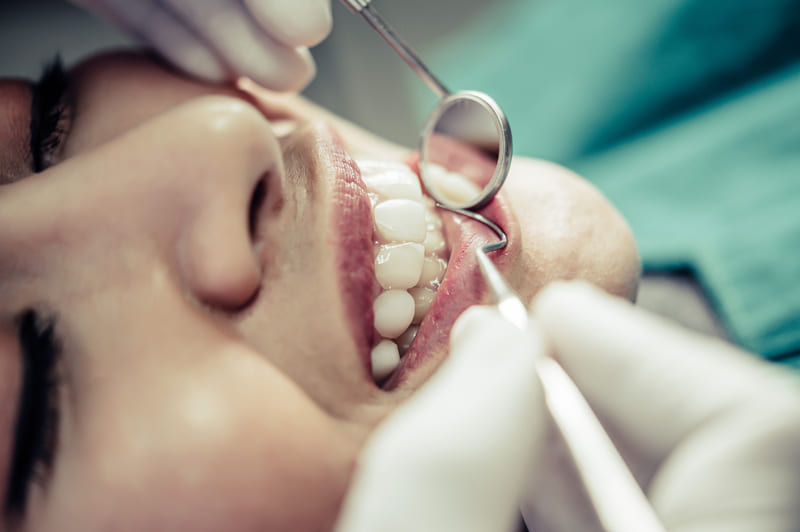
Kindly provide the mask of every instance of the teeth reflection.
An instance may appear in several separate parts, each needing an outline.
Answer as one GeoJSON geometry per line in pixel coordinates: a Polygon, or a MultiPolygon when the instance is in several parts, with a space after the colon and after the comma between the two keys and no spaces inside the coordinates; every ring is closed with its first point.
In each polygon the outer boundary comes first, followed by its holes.
{"type": "Polygon", "coordinates": [[[481,188],[460,174],[454,172],[450,172],[439,166],[430,164],[426,166],[426,174],[430,182],[436,190],[437,194],[446,199],[455,203],[462,203],[469,202],[481,194],[481,188]]]}
{"type": "Polygon", "coordinates": [[[426,260],[424,247],[417,243],[403,243],[382,246],[375,260],[375,272],[377,280],[384,289],[404,289],[413,287],[418,283],[426,260]]]}
{"type": "Polygon", "coordinates": [[[374,317],[375,321],[375,328],[382,337],[387,338],[395,338],[402,334],[411,323],[414,317],[416,308],[415,300],[409,293],[404,290],[387,290],[379,295],[373,304],[374,317]]]}
{"type": "Polygon", "coordinates": [[[381,381],[390,375],[397,367],[400,361],[400,357],[398,347],[392,340],[382,340],[371,350],[371,358],[372,374],[375,381],[381,381]]]}
{"type": "Polygon", "coordinates": [[[416,336],[419,329],[418,325],[412,325],[396,339],[397,346],[402,357],[408,349],[416,336]]]}
{"type": "Polygon", "coordinates": [[[412,323],[419,324],[429,309],[436,294],[434,290],[424,287],[416,287],[409,290],[408,292],[412,297],[414,304],[413,316],[412,323]]]}
{"type": "Polygon", "coordinates": [[[427,231],[425,220],[425,210],[422,204],[416,201],[405,199],[392,199],[380,203],[374,207],[374,217],[377,229],[383,240],[387,242],[413,242],[422,243],[425,239],[427,231]]]}

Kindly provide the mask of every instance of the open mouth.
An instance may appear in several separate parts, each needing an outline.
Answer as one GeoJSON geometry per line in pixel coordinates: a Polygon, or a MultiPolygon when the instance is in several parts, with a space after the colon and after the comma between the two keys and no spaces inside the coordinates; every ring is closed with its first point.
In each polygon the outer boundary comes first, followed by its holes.
{"type": "MultiPolygon", "coordinates": [[[[412,371],[438,354],[446,352],[450,329],[455,320],[468,306],[482,302],[485,296],[485,285],[475,262],[475,249],[496,238],[488,228],[451,212],[436,208],[433,200],[423,193],[417,173],[405,164],[370,161],[357,161],[373,210],[373,250],[374,264],[373,303],[374,329],[370,358],[373,379],[384,389],[394,389],[402,385],[412,371]]],[[[472,190],[475,185],[465,177],[451,173],[447,176],[449,188],[472,190]]],[[[507,213],[500,205],[486,208],[505,221],[507,213]]]]}
{"type": "MultiPolygon", "coordinates": [[[[417,171],[418,155],[409,155],[408,164],[378,161],[354,161],[345,151],[332,130],[322,127],[320,139],[324,156],[336,174],[332,238],[345,308],[360,357],[369,378],[383,390],[403,394],[412,392],[430,376],[447,356],[450,330],[458,317],[470,306],[486,302],[487,289],[476,260],[476,249],[497,239],[492,229],[461,215],[437,208],[422,188],[417,171]]],[[[479,211],[500,226],[508,235],[508,246],[489,256],[502,273],[519,253],[519,228],[517,220],[501,193],[479,211]]]]}

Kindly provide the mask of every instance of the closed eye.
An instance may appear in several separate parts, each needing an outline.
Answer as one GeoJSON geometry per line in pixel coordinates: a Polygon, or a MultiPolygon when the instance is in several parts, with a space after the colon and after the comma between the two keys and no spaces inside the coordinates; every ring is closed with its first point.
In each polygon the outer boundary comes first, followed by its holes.
{"type": "Polygon", "coordinates": [[[59,381],[56,371],[59,365],[61,350],[55,335],[55,325],[52,319],[42,320],[35,311],[28,310],[17,319],[19,338],[23,359],[22,391],[19,398],[10,472],[4,509],[8,517],[19,517],[24,515],[31,486],[35,482],[44,483],[51,472],[56,449],[59,421],[59,381]]]}
{"type": "Polygon", "coordinates": [[[45,67],[39,80],[33,85],[32,94],[30,133],[30,149],[33,160],[33,168],[34,172],[40,172],[52,166],[67,135],[71,124],[72,107],[67,100],[68,90],[68,79],[60,59],[57,57],[45,67]]]}

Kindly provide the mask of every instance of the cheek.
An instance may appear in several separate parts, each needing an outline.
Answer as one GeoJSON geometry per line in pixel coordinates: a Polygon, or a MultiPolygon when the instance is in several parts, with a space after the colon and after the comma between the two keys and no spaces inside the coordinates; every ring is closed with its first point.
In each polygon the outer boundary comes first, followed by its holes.
{"type": "Polygon", "coordinates": [[[97,530],[134,531],[193,530],[234,532],[264,530],[320,530],[332,525],[348,482],[358,447],[297,388],[259,361],[242,359],[235,353],[221,353],[219,359],[187,377],[168,379],[151,378],[147,387],[131,384],[142,375],[129,375],[125,382],[108,383],[112,389],[98,389],[67,439],[46,506],[47,522],[42,530],[67,530],[63,523],[70,523],[72,530],[87,532],[97,530]]]}
{"type": "Polygon", "coordinates": [[[588,182],[566,169],[548,162],[519,158],[512,167],[506,187],[506,193],[522,228],[522,253],[511,280],[524,298],[531,300],[542,287],[551,281],[565,279],[580,279],[588,281],[614,294],[631,299],[635,296],[640,268],[638,254],[632,233],[627,223],[610,203],[588,182]]]}

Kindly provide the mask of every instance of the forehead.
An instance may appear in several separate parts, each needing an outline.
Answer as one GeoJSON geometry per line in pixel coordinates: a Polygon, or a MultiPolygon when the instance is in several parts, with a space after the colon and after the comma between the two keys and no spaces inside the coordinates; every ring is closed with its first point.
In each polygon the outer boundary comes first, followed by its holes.
{"type": "Polygon", "coordinates": [[[31,173],[32,161],[29,142],[30,136],[30,113],[32,96],[29,84],[18,80],[0,80],[0,185],[13,181],[31,173]]]}

